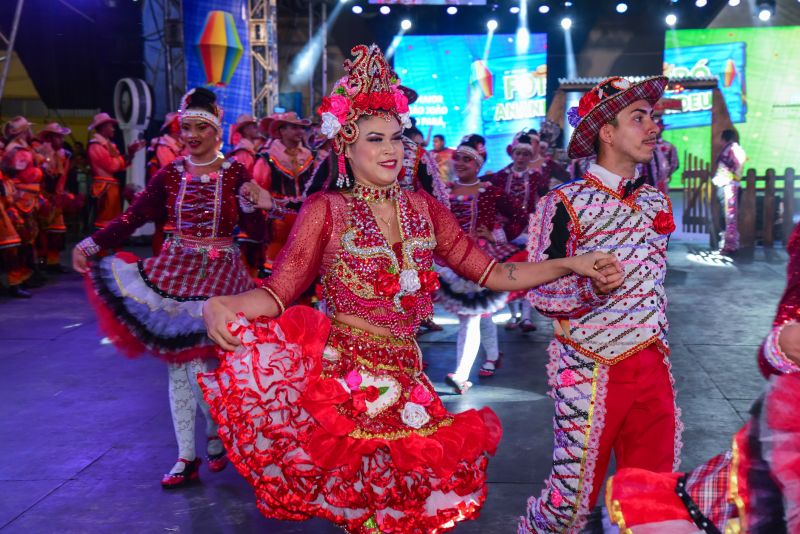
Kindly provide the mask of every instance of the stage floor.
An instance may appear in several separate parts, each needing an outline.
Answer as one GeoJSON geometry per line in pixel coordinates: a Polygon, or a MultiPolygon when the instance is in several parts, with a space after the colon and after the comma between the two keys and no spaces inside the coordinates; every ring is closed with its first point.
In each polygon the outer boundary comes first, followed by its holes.
{"type": "MultiPolygon", "coordinates": [[[[169,493],[160,488],[159,479],[175,462],[176,450],[167,401],[166,366],[150,357],[128,361],[102,340],[77,274],[59,276],[27,301],[0,299],[0,444],[0,531],[12,533],[219,533],[228,532],[315,533],[342,532],[324,521],[281,522],[264,519],[257,510],[250,488],[232,467],[216,475],[202,468],[201,484],[169,493]]],[[[667,284],[674,372],[685,425],[683,466],[689,468],[729,447],[730,437],[747,416],[748,407],[764,385],[756,365],[755,351],[769,327],[785,282],[785,251],[760,249],[734,263],[709,253],[704,242],[679,237],[670,244],[667,284]]],[[[455,326],[448,324],[443,332],[423,335],[420,340],[434,382],[453,411],[489,405],[499,414],[504,426],[504,437],[489,470],[489,496],[479,520],[458,526],[456,533],[513,533],[517,517],[524,512],[528,496],[539,492],[550,467],[552,402],[546,397],[545,350],[552,330],[547,320],[537,316],[538,331],[528,335],[500,330],[501,349],[506,353],[503,366],[491,380],[475,380],[477,386],[461,399],[440,385],[455,361],[455,326]]]]}

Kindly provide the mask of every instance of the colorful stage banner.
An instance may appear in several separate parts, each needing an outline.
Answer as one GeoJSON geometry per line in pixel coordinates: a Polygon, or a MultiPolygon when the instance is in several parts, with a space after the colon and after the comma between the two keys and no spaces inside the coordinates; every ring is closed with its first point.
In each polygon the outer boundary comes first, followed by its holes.
{"type": "Polygon", "coordinates": [[[525,128],[539,128],[545,115],[546,101],[546,34],[530,34],[528,49],[518,52],[514,35],[499,34],[488,40],[485,35],[404,36],[398,44],[394,57],[395,69],[404,84],[419,92],[420,98],[411,108],[411,113],[418,121],[417,126],[427,138],[428,132],[444,135],[448,146],[454,147],[465,134],[478,133],[487,138],[488,159],[484,170],[498,170],[511,161],[505,150],[515,133],[525,128]]]}
{"type": "MultiPolygon", "coordinates": [[[[800,170],[800,153],[797,149],[797,129],[800,122],[800,71],[797,67],[800,54],[800,26],[693,29],[668,31],[666,35],[664,61],[667,72],[675,72],[679,75],[711,73],[719,78],[719,85],[747,156],[746,168],[754,168],[760,176],[772,167],[780,176],[788,166],[800,170]]],[[[683,113],[667,116],[664,137],[675,145],[682,156],[685,151],[707,160],[711,153],[710,100],[701,91],[699,96],[687,91],[683,113]]],[[[672,177],[672,187],[680,187],[680,168],[672,177]]]]}
{"type": "MultiPolygon", "coordinates": [[[[217,94],[219,103],[225,110],[223,121],[224,132],[228,132],[240,113],[252,113],[251,64],[245,51],[249,49],[247,16],[248,10],[247,0],[193,0],[189,2],[183,2],[184,30],[184,47],[187,71],[187,84],[189,88],[201,86],[209,88],[217,94]]],[[[222,137],[227,141],[227,133],[222,137]]]]}
{"type": "MultiPolygon", "coordinates": [[[[746,45],[743,41],[721,44],[665,49],[665,74],[671,78],[686,77],[716,77],[720,80],[719,87],[727,105],[732,122],[737,123],[746,121],[746,45]]],[[[669,97],[681,100],[683,105],[682,111],[668,111],[665,118],[665,124],[671,128],[684,128],[711,125],[712,90],[686,90],[671,93],[669,97]]]]}

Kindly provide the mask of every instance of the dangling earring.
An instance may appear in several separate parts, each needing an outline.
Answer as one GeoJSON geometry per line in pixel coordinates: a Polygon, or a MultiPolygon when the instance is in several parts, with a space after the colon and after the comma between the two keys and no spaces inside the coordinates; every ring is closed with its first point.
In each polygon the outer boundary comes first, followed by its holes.
{"type": "Polygon", "coordinates": [[[350,179],[347,174],[344,153],[340,153],[338,156],[338,174],[336,182],[337,187],[341,189],[341,188],[350,186],[350,179]]]}

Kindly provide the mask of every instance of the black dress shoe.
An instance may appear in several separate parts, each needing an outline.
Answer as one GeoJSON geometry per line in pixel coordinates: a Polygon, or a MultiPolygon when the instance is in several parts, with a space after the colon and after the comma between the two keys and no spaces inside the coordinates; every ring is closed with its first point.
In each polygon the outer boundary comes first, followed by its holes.
{"type": "Polygon", "coordinates": [[[14,298],[29,299],[33,296],[30,292],[17,285],[9,287],[8,292],[9,296],[14,298]]]}

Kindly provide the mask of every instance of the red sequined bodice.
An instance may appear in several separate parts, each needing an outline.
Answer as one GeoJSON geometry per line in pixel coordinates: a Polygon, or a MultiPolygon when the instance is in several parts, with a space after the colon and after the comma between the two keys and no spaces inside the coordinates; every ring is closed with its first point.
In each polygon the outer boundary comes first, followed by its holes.
{"type": "Polygon", "coordinates": [[[368,204],[360,199],[351,199],[347,228],[341,236],[341,253],[322,281],[327,305],[336,312],[359,316],[378,326],[389,328],[394,335],[405,337],[413,336],[420,322],[432,314],[431,284],[433,256],[436,241],[429,222],[412,208],[406,195],[401,193],[396,203],[402,241],[390,246],[380,229],[368,204]]]}
{"type": "Polygon", "coordinates": [[[434,258],[446,264],[463,277],[477,282],[493,264],[492,259],[467,237],[450,211],[426,192],[403,191],[397,198],[396,207],[402,238],[399,250],[395,252],[383,235],[370,208],[364,201],[351,198],[340,193],[320,193],[310,196],[305,202],[286,245],[274,263],[273,273],[264,285],[286,308],[321,274],[325,298],[331,312],[357,316],[376,326],[389,329],[394,336],[409,337],[414,335],[420,322],[432,313],[432,293],[438,286],[438,280],[432,269],[434,258]]]}

